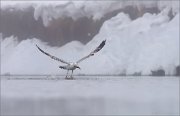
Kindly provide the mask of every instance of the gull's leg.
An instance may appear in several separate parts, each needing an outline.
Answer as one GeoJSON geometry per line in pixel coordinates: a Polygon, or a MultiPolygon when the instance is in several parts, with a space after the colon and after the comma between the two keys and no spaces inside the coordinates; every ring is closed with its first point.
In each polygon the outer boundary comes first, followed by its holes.
{"type": "Polygon", "coordinates": [[[73,69],[72,71],[71,75],[71,79],[73,79],[73,75],[72,77],[73,73],[73,69]]]}
{"type": "Polygon", "coordinates": [[[67,73],[65,79],[69,78],[68,77],[68,74],[69,70],[67,70],[67,73]]]}

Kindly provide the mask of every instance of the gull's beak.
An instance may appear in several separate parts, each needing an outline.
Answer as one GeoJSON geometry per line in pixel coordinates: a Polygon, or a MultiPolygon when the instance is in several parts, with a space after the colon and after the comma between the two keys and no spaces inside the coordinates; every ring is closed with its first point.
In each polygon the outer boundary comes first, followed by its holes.
{"type": "Polygon", "coordinates": [[[77,68],[79,68],[81,71],[81,69],[78,65],[77,68]]]}

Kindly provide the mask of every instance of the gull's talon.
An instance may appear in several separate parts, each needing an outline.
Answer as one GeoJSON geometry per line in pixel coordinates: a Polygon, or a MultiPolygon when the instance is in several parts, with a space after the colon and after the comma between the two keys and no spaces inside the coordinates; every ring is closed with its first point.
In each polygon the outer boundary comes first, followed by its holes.
{"type": "Polygon", "coordinates": [[[65,79],[68,79],[68,76],[66,76],[65,79]]]}

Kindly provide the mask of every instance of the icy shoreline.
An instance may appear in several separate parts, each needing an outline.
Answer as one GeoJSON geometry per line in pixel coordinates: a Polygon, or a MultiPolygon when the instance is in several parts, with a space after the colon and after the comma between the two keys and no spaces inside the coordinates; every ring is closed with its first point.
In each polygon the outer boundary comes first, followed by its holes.
{"type": "MultiPolygon", "coordinates": [[[[62,64],[56,62],[40,53],[35,46],[37,44],[45,51],[64,60],[75,62],[93,50],[102,41],[106,39],[106,45],[99,53],[78,65],[83,69],[74,71],[75,74],[79,74],[86,75],[90,74],[129,75],[158,75],[156,71],[161,70],[161,75],[177,75],[180,71],[175,69],[180,66],[179,59],[179,10],[178,2],[168,2],[164,1],[160,2],[141,2],[131,2],[99,2],[97,6],[93,3],[86,5],[86,2],[74,3],[73,2],[63,3],[64,5],[57,7],[47,3],[40,5],[37,9],[36,19],[43,17],[42,19],[47,21],[53,17],[57,18],[62,16],[58,12],[62,12],[71,17],[75,14],[84,15],[79,9],[84,8],[84,10],[91,13],[84,13],[97,18],[102,16],[109,11],[109,6],[115,6],[111,8],[125,7],[126,5],[135,6],[140,9],[144,5],[145,8],[156,6],[161,10],[157,13],[153,13],[145,12],[133,21],[128,13],[119,11],[116,15],[105,21],[96,35],[91,38],[93,39],[85,45],[78,41],[72,41],[60,47],[50,46],[48,42],[44,42],[41,38],[37,38],[31,35],[31,38],[25,38],[19,42],[17,37],[13,35],[3,38],[3,32],[0,36],[1,40],[1,73],[5,75],[24,74],[60,74],[64,75],[67,72],[58,68],[62,64]],[[77,12],[69,12],[76,7],[77,12]],[[106,5],[106,8],[98,6],[102,5],[106,5]],[[65,7],[63,11],[58,9],[65,7]],[[98,14],[97,10],[103,11],[98,14]],[[93,8],[93,11],[89,10],[93,8]]],[[[52,29],[57,28],[56,24],[49,27],[50,31],[52,29]]],[[[15,4],[11,10],[20,9],[15,4]]],[[[84,28],[77,28],[76,30],[80,29],[79,33],[83,33],[84,28]]],[[[71,23],[63,28],[63,30],[67,26],[71,27],[75,23],[71,23]]],[[[67,21],[61,19],[60,22],[55,22],[58,24],[62,21],[63,24],[67,21]]],[[[26,25],[30,25],[35,22],[25,22],[26,25]]],[[[59,42],[60,39],[55,39],[54,43],[59,42]]],[[[8,3],[3,5],[8,8],[8,3]]],[[[79,25],[84,25],[84,23],[79,22],[79,25]]],[[[22,7],[21,12],[25,11],[22,7]]],[[[63,31],[59,30],[58,33],[63,31]]],[[[61,36],[57,37],[62,39],[61,36]]],[[[38,32],[36,33],[40,34],[42,33],[38,32]]],[[[66,32],[65,35],[69,35],[66,32]]],[[[87,35],[91,35],[89,32],[87,35]]],[[[74,37],[73,33],[71,36],[74,37]]],[[[21,20],[26,20],[22,18],[21,20]]],[[[69,39],[65,37],[64,39],[69,39]]]]}
{"type": "Polygon", "coordinates": [[[126,77],[121,79],[109,80],[46,80],[42,81],[32,80],[1,80],[1,108],[2,114],[15,114],[19,115],[22,114],[41,115],[45,114],[49,115],[56,114],[63,115],[67,114],[86,115],[95,114],[108,115],[112,114],[117,115],[133,115],[149,115],[179,115],[179,78],[131,78],[127,79],[126,77]]]}

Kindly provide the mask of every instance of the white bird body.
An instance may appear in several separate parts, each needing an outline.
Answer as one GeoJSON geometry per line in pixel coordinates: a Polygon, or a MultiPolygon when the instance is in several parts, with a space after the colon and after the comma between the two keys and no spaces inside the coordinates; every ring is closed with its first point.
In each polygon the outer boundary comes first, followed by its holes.
{"type": "Polygon", "coordinates": [[[64,66],[60,66],[58,67],[66,70],[76,70],[74,69],[78,68],[80,69],[80,67],[76,64],[78,63],[71,63],[69,64],[64,66]]]}
{"type": "Polygon", "coordinates": [[[36,45],[36,46],[41,52],[55,60],[59,61],[68,65],[60,66],[59,67],[59,68],[67,70],[66,79],[68,78],[68,73],[70,69],[72,71],[71,76],[72,80],[73,79],[72,75],[74,70],[77,68],[81,69],[80,68],[78,65],[80,62],[90,57],[91,56],[92,56],[103,48],[105,44],[106,40],[105,40],[103,41],[102,41],[100,45],[88,55],[82,58],[76,62],[67,62],[61,59],[51,55],[48,53],[44,51],[36,45]]]}

